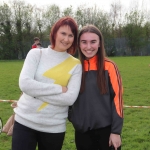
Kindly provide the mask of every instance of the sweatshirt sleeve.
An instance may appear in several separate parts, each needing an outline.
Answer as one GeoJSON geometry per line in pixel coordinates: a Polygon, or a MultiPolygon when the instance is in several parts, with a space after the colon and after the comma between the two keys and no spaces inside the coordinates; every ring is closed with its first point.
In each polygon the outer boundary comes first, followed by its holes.
{"type": "Polygon", "coordinates": [[[36,49],[34,50],[30,50],[28,53],[24,62],[23,68],[22,68],[19,79],[19,86],[22,92],[23,92],[33,97],[47,95],[59,94],[62,93],[62,86],[57,84],[50,84],[42,82],[36,81],[34,78],[38,65],[40,61],[41,57],[42,54],[40,49],[36,49]]]}
{"type": "Polygon", "coordinates": [[[114,92],[113,100],[112,105],[112,122],[111,133],[117,134],[121,134],[121,132],[123,124],[123,99],[122,97],[123,93],[122,80],[118,69],[116,65],[117,64],[112,63],[109,68],[109,72],[110,80],[113,92],[114,92]]]}
{"type": "Polygon", "coordinates": [[[79,93],[81,81],[82,68],[81,64],[78,64],[76,68],[71,77],[67,86],[68,89],[66,93],[57,94],[55,95],[44,96],[36,97],[41,100],[42,100],[42,101],[53,105],[64,106],[71,106],[75,101],[76,100],[79,93]]]}

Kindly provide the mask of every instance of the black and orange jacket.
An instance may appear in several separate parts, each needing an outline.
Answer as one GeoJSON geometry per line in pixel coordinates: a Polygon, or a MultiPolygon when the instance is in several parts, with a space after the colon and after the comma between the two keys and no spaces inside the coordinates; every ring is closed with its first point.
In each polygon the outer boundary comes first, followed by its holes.
{"type": "Polygon", "coordinates": [[[109,60],[105,59],[105,63],[104,64],[106,81],[108,89],[108,93],[101,95],[98,87],[97,80],[97,56],[95,56],[89,60],[85,60],[84,63],[84,68],[86,72],[85,81],[85,88],[83,92],[79,94],[79,95],[76,101],[72,107],[72,110],[70,116],[70,120],[72,123],[75,129],[81,132],[85,132],[90,130],[97,129],[109,126],[111,126],[111,133],[117,134],[121,134],[121,132],[123,124],[123,106],[122,93],[123,91],[121,77],[118,69],[116,65],[116,64],[109,60]]]}

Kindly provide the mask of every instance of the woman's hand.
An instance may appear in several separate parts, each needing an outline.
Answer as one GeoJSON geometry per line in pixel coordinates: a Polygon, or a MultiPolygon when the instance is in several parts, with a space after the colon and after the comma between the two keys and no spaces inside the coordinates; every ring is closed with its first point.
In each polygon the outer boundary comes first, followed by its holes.
{"type": "Polygon", "coordinates": [[[62,87],[62,92],[65,93],[67,92],[68,88],[63,86],[62,87]]]}
{"type": "Polygon", "coordinates": [[[117,148],[121,146],[121,139],[120,135],[111,133],[110,135],[109,142],[109,146],[113,145],[115,149],[116,150],[117,150],[117,148]]]}

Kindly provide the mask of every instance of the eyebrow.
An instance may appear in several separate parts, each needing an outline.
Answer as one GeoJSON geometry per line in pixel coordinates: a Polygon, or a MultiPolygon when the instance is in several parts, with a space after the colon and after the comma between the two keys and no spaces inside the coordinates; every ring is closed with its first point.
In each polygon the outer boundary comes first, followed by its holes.
{"type": "MultiPolygon", "coordinates": [[[[61,31],[61,33],[67,33],[65,31],[61,31]]],[[[72,33],[68,35],[73,35],[74,37],[74,34],[72,33]]]]}
{"type": "MultiPolygon", "coordinates": [[[[84,42],[88,40],[81,40],[81,43],[83,41],[84,42]]],[[[98,41],[96,40],[90,40],[93,42],[98,41]]]]}

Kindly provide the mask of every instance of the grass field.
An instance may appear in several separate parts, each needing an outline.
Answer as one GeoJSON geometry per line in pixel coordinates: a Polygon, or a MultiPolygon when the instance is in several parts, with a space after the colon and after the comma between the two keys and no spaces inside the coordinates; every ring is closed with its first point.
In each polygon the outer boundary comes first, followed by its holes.
{"type": "MultiPolygon", "coordinates": [[[[123,97],[124,101],[124,105],[141,106],[150,106],[150,67],[148,66],[150,63],[150,56],[143,56],[141,57],[112,57],[111,59],[115,61],[119,68],[122,77],[124,89],[124,93],[123,97]]],[[[122,133],[122,150],[150,150],[150,108],[124,108],[124,125],[122,133]]],[[[17,100],[19,97],[21,92],[18,86],[18,78],[24,61],[0,61],[0,99],[13,99],[17,100]]],[[[74,130],[71,124],[67,120],[67,129],[64,144],[62,150],[75,150],[74,137],[74,130]]],[[[4,102],[0,102],[0,117],[5,124],[9,117],[13,112],[10,106],[10,103],[4,102]]],[[[0,150],[11,150],[11,137],[6,135],[4,132],[0,136],[0,150]]]]}

